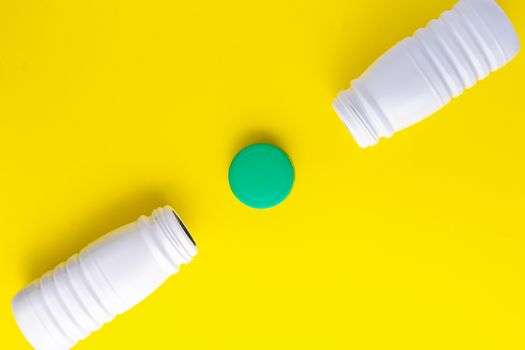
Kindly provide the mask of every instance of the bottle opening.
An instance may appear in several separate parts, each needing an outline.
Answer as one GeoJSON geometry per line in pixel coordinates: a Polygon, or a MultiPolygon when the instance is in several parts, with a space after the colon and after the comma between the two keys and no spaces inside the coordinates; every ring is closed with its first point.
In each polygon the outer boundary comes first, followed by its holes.
{"type": "Polygon", "coordinates": [[[197,246],[193,238],[186,227],[182,221],[174,211],[172,211],[173,214],[176,219],[184,231],[187,236],[195,246],[197,246]]]}

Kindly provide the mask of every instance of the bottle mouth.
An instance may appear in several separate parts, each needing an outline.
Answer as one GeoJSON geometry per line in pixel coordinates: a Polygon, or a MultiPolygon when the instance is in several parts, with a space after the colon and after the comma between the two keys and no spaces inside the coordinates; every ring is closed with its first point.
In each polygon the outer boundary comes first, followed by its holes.
{"type": "Polygon", "coordinates": [[[168,205],[154,210],[151,218],[154,224],[160,231],[164,240],[161,244],[166,252],[169,258],[168,258],[176,267],[181,264],[185,264],[191,261],[198,251],[195,241],[189,232],[189,231],[172,207],[168,205]]]}
{"type": "Polygon", "coordinates": [[[358,145],[362,148],[366,148],[374,145],[378,143],[380,137],[377,134],[368,117],[357,108],[353,99],[353,90],[347,90],[339,93],[335,100],[333,101],[332,106],[343,123],[351,134],[358,145]]]}
{"type": "Polygon", "coordinates": [[[176,212],[172,210],[172,213],[176,219],[186,235],[195,246],[197,247],[197,245],[195,241],[189,231],[185,225],[176,213],[176,212]]]}

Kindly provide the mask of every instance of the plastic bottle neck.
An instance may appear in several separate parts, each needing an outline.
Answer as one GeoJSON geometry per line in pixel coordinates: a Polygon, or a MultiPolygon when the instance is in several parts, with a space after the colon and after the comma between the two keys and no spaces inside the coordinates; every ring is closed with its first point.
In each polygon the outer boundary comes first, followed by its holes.
{"type": "Polygon", "coordinates": [[[177,272],[180,265],[189,263],[198,251],[195,242],[184,224],[174,210],[169,206],[165,206],[154,211],[150,217],[142,217],[139,221],[146,228],[148,236],[154,244],[160,263],[172,273],[177,272]]]}

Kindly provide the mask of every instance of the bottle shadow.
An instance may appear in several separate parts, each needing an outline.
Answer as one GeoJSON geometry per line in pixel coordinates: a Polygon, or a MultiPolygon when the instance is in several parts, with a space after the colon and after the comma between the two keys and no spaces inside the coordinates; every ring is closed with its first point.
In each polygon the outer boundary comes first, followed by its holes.
{"type": "Polygon", "coordinates": [[[330,78],[329,85],[334,94],[344,89],[348,89],[352,80],[357,78],[377,59],[390,48],[405,38],[413,35],[416,30],[425,26],[430,20],[435,19],[444,11],[452,8],[457,0],[448,0],[441,2],[424,2],[413,0],[407,0],[402,7],[397,3],[388,4],[381,11],[380,16],[374,16],[377,10],[370,7],[369,14],[355,14],[354,16],[364,16],[371,19],[365,22],[356,19],[355,23],[360,23],[359,27],[352,26],[352,18],[348,19],[350,24],[343,26],[348,32],[347,38],[338,44],[338,49],[333,52],[334,61],[326,75],[330,78]]]}
{"type": "Polygon", "coordinates": [[[48,233],[47,237],[60,237],[60,240],[50,240],[33,253],[26,259],[27,264],[24,270],[28,280],[32,280],[39,277],[46,272],[52,269],[58,264],[66,260],[72,255],[77,253],[86,246],[100,237],[114,229],[134,221],[142,215],[148,215],[156,208],[169,204],[168,200],[163,196],[161,192],[153,191],[145,191],[145,192],[124,196],[100,205],[100,208],[93,212],[82,212],[78,213],[78,224],[75,232],[58,232],[48,233]]]}

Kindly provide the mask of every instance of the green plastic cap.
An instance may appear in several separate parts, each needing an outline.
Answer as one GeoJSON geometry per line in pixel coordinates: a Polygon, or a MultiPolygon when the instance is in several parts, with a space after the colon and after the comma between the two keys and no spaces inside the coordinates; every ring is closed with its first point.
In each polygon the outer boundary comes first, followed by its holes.
{"type": "Polygon", "coordinates": [[[293,166],[287,154],[277,147],[269,144],[255,144],[245,148],[238,153],[231,163],[229,171],[229,182],[231,189],[234,194],[241,202],[250,207],[260,209],[271,208],[281,203],[289,194],[292,188],[295,178],[293,166]]]}

